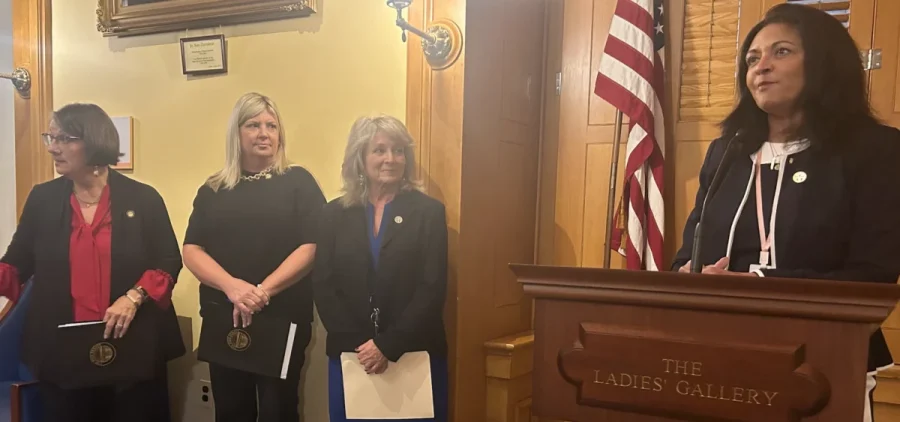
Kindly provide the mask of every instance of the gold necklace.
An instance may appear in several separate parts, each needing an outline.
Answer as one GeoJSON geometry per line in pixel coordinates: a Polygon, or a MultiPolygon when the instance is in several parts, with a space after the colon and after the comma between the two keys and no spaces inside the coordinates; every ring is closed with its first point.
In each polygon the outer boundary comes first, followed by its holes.
{"type": "Polygon", "coordinates": [[[86,201],[80,198],[77,193],[74,193],[75,196],[77,201],[83,205],[88,208],[92,207],[98,204],[100,200],[99,198],[94,201],[86,201]]]}
{"type": "Polygon", "coordinates": [[[258,173],[248,176],[242,175],[241,180],[249,181],[253,181],[263,179],[271,179],[272,177],[271,172],[273,168],[271,166],[258,173]]]}

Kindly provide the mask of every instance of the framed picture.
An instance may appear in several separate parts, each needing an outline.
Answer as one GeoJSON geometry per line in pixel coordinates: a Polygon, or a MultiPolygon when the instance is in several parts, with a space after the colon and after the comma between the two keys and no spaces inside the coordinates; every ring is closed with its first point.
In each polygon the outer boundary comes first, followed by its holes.
{"type": "Polygon", "coordinates": [[[118,170],[134,170],[134,162],[133,153],[134,149],[133,128],[133,118],[130,116],[124,116],[122,117],[111,117],[112,121],[118,132],[120,145],[119,150],[122,155],[119,160],[119,164],[111,167],[118,170]]]}
{"type": "Polygon", "coordinates": [[[305,17],[315,13],[317,0],[98,0],[97,17],[97,28],[103,35],[120,37],[153,33],[182,31],[188,29],[216,27],[218,26],[292,18],[305,17]]]}
{"type": "Polygon", "coordinates": [[[209,36],[200,36],[180,39],[182,66],[183,74],[188,75],[204,75],[222,73],[227,73],[227,56],[224,35],[211,35],[209,36]]]}

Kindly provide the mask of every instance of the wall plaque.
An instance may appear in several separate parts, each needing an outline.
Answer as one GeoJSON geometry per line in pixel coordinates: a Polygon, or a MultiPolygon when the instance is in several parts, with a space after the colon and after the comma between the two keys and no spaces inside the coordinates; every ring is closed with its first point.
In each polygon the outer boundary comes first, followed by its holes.
{"type": "Polygon", "coordinates": [[[769,347],[753,345],[713,344],[694,342],[684,339],[629,331],[594,323],[581,323],[579,340],[573,347],[560,351],[558,361],[560,373],[570,383],[578,387],[577,400],[579,404],[653,415],[677,415],[692,420],[769,421],[799,421],[801,417],[813,416],[822,410],[829,401],[831,389],[826,377],[806,362],[804,346],[769,347]]]}
{"type": "Polygon", "coordinates": [[[216,35],[181,38],[180,43],[181,47],[182,65],[183,74],[188,75],[206,75],[227,72],[227,58],[224,35],[216,35]]]}

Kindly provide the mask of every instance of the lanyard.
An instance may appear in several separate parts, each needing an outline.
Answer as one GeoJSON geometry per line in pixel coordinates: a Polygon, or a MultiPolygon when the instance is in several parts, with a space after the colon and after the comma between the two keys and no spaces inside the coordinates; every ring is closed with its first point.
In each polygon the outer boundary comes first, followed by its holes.
{"type": "Polygon", "coordinates": [[[776,216],[784,174],[786,162],[779,164],[777,183],[772,205],[769,226],[769,233],[766,237],[766,230],[763,222],[764,218],[762,203],[761,163],[762,159],[762,151],[760,150],[757,154],[755,166],[756,202],[757,218],[761,249],[760,248],[759,265],[763,267],[769,266],[770,256],[769,250],[772,250],[771,256],[772,268],[776,266],[774,245],[776,216]]]}

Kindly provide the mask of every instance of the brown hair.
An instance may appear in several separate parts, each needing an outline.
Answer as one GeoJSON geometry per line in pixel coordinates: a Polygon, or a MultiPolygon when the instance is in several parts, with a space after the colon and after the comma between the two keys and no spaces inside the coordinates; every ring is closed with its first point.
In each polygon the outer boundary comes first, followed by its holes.
{"type": "Polygon", "coordinates": [[[94,104],[74,103],[65,106],[54,112],[52,116],[53,120],[65,134],[82,140],[85,146],[86,162],[87,166],[109,166],[117,164],[121,155],[119,148],[119,138],[118,133],[109,115],[101,108],[94,104]]]}

